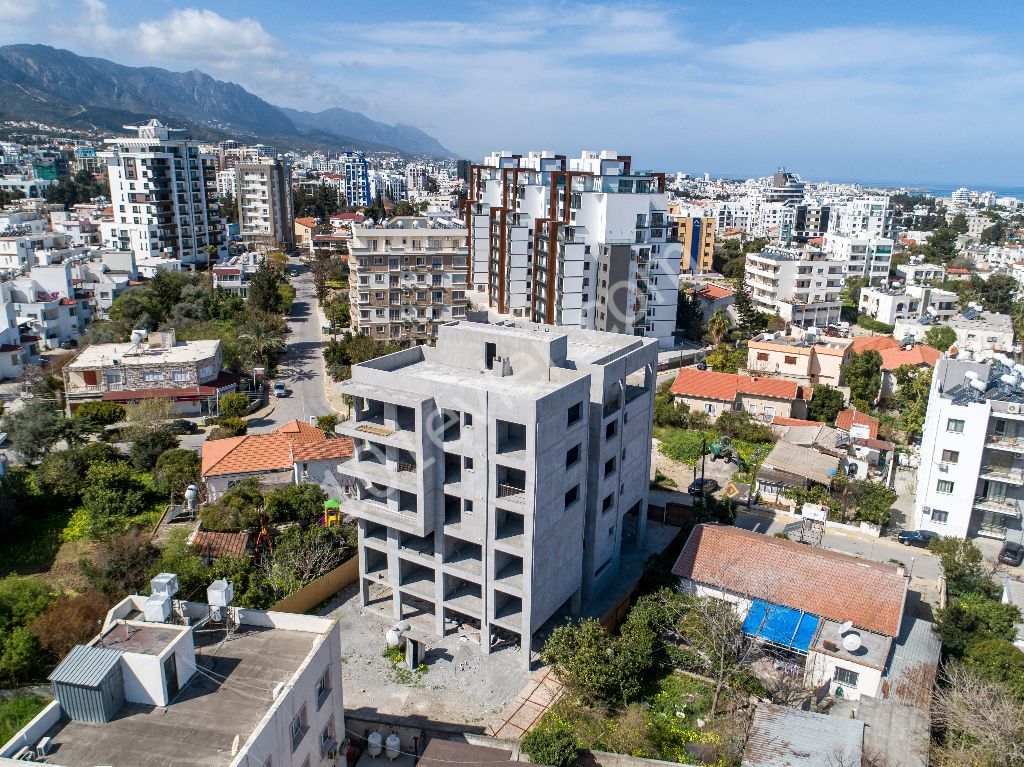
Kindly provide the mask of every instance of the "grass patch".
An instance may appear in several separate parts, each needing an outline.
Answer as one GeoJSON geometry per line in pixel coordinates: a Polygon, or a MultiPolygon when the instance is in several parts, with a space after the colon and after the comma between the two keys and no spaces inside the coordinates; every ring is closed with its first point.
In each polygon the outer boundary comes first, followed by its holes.
{"type": "Polygon", "coordinates": [[[671,490],[677,488],[678,484],[672,479],[659,470],[656,469],[654,479],[650,484],[650,489],[659,490],[671,490]]]}
{"type": "Polygon", "coordinates": [[[0,743],[5,743],[47,706],[50,701],[45,698],[33,695],[23,695],[0,701],[0,743]]]}
{"type": "Polygon", "coordinates": [[[40,507],[33,508],[14,534],[0,538],[0,576],[12,573],[25,574],[43,572],[51,565],[62,543],[61,535],[72,515],[72,509],[58,504],[48,506],[40,504],[40,507]]]}
{"type": "Polygon", "coordinates": [[[425,664],[421,663],[411,672],[405,665],[406,656],[404,643],[394,647],[386,647],[382,653],[383,657],[390,662],[393,680],[401,685],[420,686],[422,678],[427,674],[428,670],[425,664]]]}

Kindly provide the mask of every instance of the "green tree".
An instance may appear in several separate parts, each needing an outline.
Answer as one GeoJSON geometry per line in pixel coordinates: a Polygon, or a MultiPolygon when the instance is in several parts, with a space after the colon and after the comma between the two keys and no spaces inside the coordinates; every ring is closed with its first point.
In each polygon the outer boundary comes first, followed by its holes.
{"type": "Polygon", "coordinates": [[[850,389],[853,402],[857,407],[863,410],[869,409],[877,399],[880,391],[882,375],[881,370],[882,359],[880,353],[874,350],[869,350],[862,353],[852,355],[849,361],[842,366],[841,371],[847,385],[850,389]]]}
{"type": "Polygon", "coordinates": [[[147,510],[147,492],[144,484],[126,463],[99,463],[91,467],[87,473],[87,485],[82,494],[82,506],[88,517],[88,535],[94,539],[102,539],[124,530],[131,518],[139,515],[147,510]]]}
{"type": "Polygon", "coordinates": [[[980,237],[981,244],[992,245],[997,245],[1007,239],[1008,230],[1005,221],[999,220],[982,231],[980,237]]]}
{"type": "Polygon", "coordinates": [[[898,424],[906,433],[909,440],[915,440],[921,436],[929,399],[932,377],[932,369],[923,369],[910,365],[902,365],[892,373],[898,388],[893,399],[893,404],[899,414],[898,424]]]}
{"type": "Polygon", "coordinates": [[[725,338],[729,331],[731,326],[731,322],[727,313],[723,309],[718,309],[712,314],[707,323],[707,331],[710,336],[712,341],[716,346],[725,338]]]}
{"type": "Polygon", "coordinates": [[[956,243],[957,235],[953,230],[947,227],[941,227],[933,231],[927,242],[920,250],[925,262],[946,265],[956,257],[957,249],[956,243]]]}
{"type": "Polygon", "coordinates": [[[324,504],[328,498],[327,493],[318,485],[310,483],[301,483],[276,489],[266,494],[264,511],[267,519],[273,523],[296,522],[305,527],[313,525],[324,516],[324,504]]]}
{"type": "Polygon", "coordinates": [[[706,358],[706,363],[716,372],[735,373],[741,368],[746,366],[747,354],[747,347],[744,343],[738,346],[728,343],[718,345],[706,358]]]}
{"type": "Polygon", "coordinates": [[[809,409],[809,419],[834,424],[838,414],[845,405],[845,399],[842,392],[826,384],[821,384],[814,386],[809,409]]]}
{"type": "Polygon", "coordinates": [[[103,427],[125,420],[126,414],[125,408],[113,402],[89,401],[77,406],[72,415],[72,420],[76,421],[84,431],[98,433],[103,431],[103,427]]]}
{"type": "Polygon", "coordinates": [[[676,334],[690,341],[700,341],[704,334],[704,320],[703,311],[690,285],[681,285],[678,292],[676,324],[676,334]]]}
{"type": "Polygon", "coordinates": [[[16,626],[26,625],[45,610],[53,600],[55,596],[47,583],[40,578],[25,576],[10,575],[0,579],[0,635],[16,626]]]}
{"type": "Polygon", "coordinates": [[[41,401],[31,401],[18,411],[6,413],[0,421],[0,430],[6,432],[11,448],[26,464],[33,465],[39,462],[62,436],[65,424],[63,416],[52,404],[41,401]]]}
{"type": "Polygon", "coordinates": [[[550,667],[565,686],[584,700],[607,701],[615,699],[615,673],[613,665],[613,653],[612,640],[600,622],[592,618],[583,620],[576,624],[557,626],[545,644],[542,653],[543,662],[550,667]]]}
{"type": "Polygon", "coordinates": [[[1011,313],[1014,297],[1019,289],[1018,283],[1012,276],[1004,274],[996,274],[991,276],[986,280],[978,280],[978,294],[980,302],[987,311],[1005,314],[1011,313]]]}
{"type": "Polygon", "coordinates": [[[975,543],[969,540],[950,536],[932,539],[928,547],[931,552],[939,557],[949,595],[955,597],[973,594],[980,594],[992,600],[998,596],[1000,589],[986,570],[982,553],[975,543]]]}
{"type": "Polygon", "coordinates": [[[570,767],[575,764],[579,756],[580,746],[573,731],[567,726],[559,724],[555,726],[539,726],[531,730],[524,735],[521,742],[521,747],[532,763],[546,765],[553,767],[570,767]]]}
{"type": "Polygon", "coordinates": [[[398,351],[400,347],[396,344],[378,341],[362,334],[345,333],[340,339],[331,339],[324,347],[323,353],[328,374],[336,381],[347,380],[351,374],[351,366],[363,362],[398,351]]]}
{"type": "Polygon", "coordinates": [[[338,294],[325,305],[324,310],[326,316],[331,324],[332,334],[336,333],[340,330],[348,327],[351,323],[350,306],[348,299],[344,295],[338,294]]]}
{"type": "Polygon", "coordinates": [[[977,593],[972,593],[953,598],[946,607],[935,611],[935,629],[941,638],[944,651],[955,657],[963,657],[971,645],[976,641],[997,639],[1010,640],[1015,636],[1014,624],[1021,619],[1020,611],[1015,605],[1002,603],[977,593]]]}
{"type": "Polygon", "coordinates": [[[248,398],[243,392],[231,392],[220,397],[219,404],[220,414],[225,417],[240,418],[245,417],[249,412],[250,403],[248,398]]]}
{"type": "Polygon", "coordinates": [[[240,328],[238,337],[241,347],[248,358],[256,365],[268,365],[273,355],[286,345],[285,337],[286,327],[284,321],[279,317],[267,314],[259,314],[246,321],[240,328]]]}
{"type": "Polygon", "coordinates": [[[226,493],[213,502],[207,503],[200,509],[199,514],[203,529],[225,532],[258,529],[264,514],[265,499],[255,478],[248,478],[238,482],[226,493]]]}
{"type": "Polygon", "coordinates": [[[884,527],[889,522],[891,509],[897,498],[897,492],[886,485],[866,480],[852,480],[845,486],[845,499],[853,504],[855,508],[855,519],[884,527]]]}
{"type": "Polygon", "coordinates": [[[198,485],[200,477],[200,459],[199,454],[192,450],[178,448],[165,451],[158,456],[153,473],[153,486],[156,491],[166,496],[178,498],[182,498],[185,490],[189,485],[194,484],[198,485]]]}
{"type": "Polygon", "coordinates": [[[96,197],[109,196],[110,191],[108,183],[105,177],[95,175],[84,170],[80,170],[72,176],[59,179],[56,184],[50,185],[43,194],[47,202],[68,207],[81,203],[87,203],[96,197]]]}
{"type": "Polygon", "coordinates": [[[236,198],[229,192],[219,198],[218,202],[221,214],[225,217],[228,223],[238,223],[238,210],[236,198]]]}
{"type": "Polygon", "coordinates": [[[734,301],[733,305],[737,318],[737,325],[742,337],[748,339],[757,333],[764,324],[763,318],[755,308],[749,292],[741,275],[734,279],[733,283],[734,301]]]}
{"type": "Polygon", "coordinates": [[[988,679],[1005,684],[1016,697],[1024,704],[1024,653],[1011,642],[1004,639],[987,639],[975,642],[968,647],[965,658],[966,665],[988,679]]]}
{"type": "Polygon", "coordinates": [[[338,415],[334,413],[323,415],[316,418],[317,428],[324,432],[327,437],[335,437],[335,430],[340,420],[338,415]]]}
{"type": "Polygon", "coordinates": [[[281,297],[279,289],[282,279],[280,272],[275,269],[265,260],[251,276],[246,301],[249,308],[258,312],[268,314],[276,313],[280,310],[281,297]]]}
{"type": "Polygon", "coordinates": [[[77,505],[87,484],[87,474],[90,467],[98,463],[123,462],[127,459],[116,447],[103,442],[91,442],[82,446],[60,451],[52,451],[43,458],[35,473],[35,482],[48,492],[72,505],[77,505]]]}
{"type": "Polygon", "coordinates": [[[928,329],[923,338],[923,342],[927,345],[944,352],[956,343],[956,334],[952,327],[945,325],[937,325],[928,329]]]}
{"type": "Polygon", "coordinates": [[[845,306],[858,307],[861,291],[867,284],[867,280],[862,277],[848,277],[841,293],[841,298],[845,306]]]}
{"type": "Polygon", "coordinates": [[[132,463],[137,469],[147,471],[154,467],[160,455],[169,450],[177,448],[179,444],[179,438],[167,428],[144,429],[134,428],[130,430],[129,443],[129,456],[132,463]]]}
{"type": "Polygon", "coordinates": [[[948,227],[954,232],[958,234],[966,234],[969,228],[966,216],[963,212],[958,212],[952,219],[948,227]]]}

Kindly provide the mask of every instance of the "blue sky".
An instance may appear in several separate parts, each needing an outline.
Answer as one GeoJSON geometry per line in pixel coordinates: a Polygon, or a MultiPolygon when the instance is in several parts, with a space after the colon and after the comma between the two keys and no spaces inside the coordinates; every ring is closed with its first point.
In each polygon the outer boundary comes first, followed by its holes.
{"type": "Polygon", "coordinates": [[[720,175],[763,175],[783,164],[812,179],[854,179],[913,184],[1023,185],[1024,55],[1020,45],[1024,3],[897,0],[828,2],[737,0],[730,2],[454,2],[447,0],[352,2],[227,1],[208,4],[101,0],[0,0],[0,42],[43,42],[128,64],[204,70],[280,105],[313,110],[342,105],[381,120],[417,125],[458,153],[477,159],[490,150],[611,148],[634,156],[637,166],[720,175]]]}

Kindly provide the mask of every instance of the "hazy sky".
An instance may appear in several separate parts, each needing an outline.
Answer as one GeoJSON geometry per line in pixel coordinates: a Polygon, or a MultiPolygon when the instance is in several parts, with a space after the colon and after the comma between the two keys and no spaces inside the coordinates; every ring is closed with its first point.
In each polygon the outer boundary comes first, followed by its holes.
{"type": "Polygon", "coordinates": [[[764,175],[783,164],[812,179],[861,179],[882,182],[1024,185],[1024,52],[1020,44],[1024,2],[874,1],[748,0],[685,2],[447,2],[443,0],[336,2],[237,0],[204,4],[102,0],[0,0],[0,42],[41,42],[130,64],[201,70],[237,83],[275,104],[313,110],[342,105],[383,121],[416,124],[459,154],[479,159],[491,149],[574,151],[607,148],[634,155],[636,166],[719,175],[764,175]]]}

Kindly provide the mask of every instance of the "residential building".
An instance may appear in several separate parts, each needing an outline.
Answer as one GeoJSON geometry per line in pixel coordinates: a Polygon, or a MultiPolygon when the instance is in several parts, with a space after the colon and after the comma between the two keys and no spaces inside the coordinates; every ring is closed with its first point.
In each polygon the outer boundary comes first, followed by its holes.
{"type": "Polygon", "coordinates": [[[363,152],[343,152],[338,156],[337,160],[332,162],[338,170],[337,175],[341,177],[336,180],[335,184],[344,198],[347,205],[351,207],[360,207],[368,205],[373,201],[369,196],[369,168],[363,152]]]}
{"type": "Polygon", "coordinates": [[[98,635],[87,644],[76,645],[50,675],[54,699],[0,750],[0,761],[23,764],[28,750],[51,765],[78,767],[85,765],[140,763],[232,767],[251,765],[292,766],[334,764],[345,735],[342,688],[340,627],[335,619],[231,606],[231,582],[215,580],[206,591],[209,604],[176,599],[177,576],[161,573],[153,582],[154,596],[128,596],[108,611],[98,635]]]}
{"type": "Polygon", "coordinates": [[[395,620],[421,616],[427,630],[442,636],[454,621],[479,629],[482,652],[501,642],[519,646],[523,665],[529,666],[535,632],[565,607],[578,615],[582,604],[616,580],[621,555],[644,543],[657,346],[653,340],[535,324],[458,322],[440,326],[436,347],[417,346],[353,366],[351,379],[337,387],[352,398],[354,417],[336,428],[354,441],[356,455],[339,469],[352,487],[344,508],[359,520],[360,598],[364,607],[376,607],[395,620]]]}
{"type": "Polygon", "coordinates": [[[354,224],[349,248],[350,284],[350,307],[353,330],[383,340],[426,342],[436,338],[438,327],[445,322],[465,318],[467,309],[468,249],[468,231],[461,222],[417,217],[397,217],[375,225],[354,224]]]}
{"type": "Polygon", "coordinates": [[[663,349],[673,347],[681,250],[671,233],[664,174],[633,172],[631,157],[607,151],[583,153],[577,160],[541,151],[524,156],[496,152],[472,168],[465,213],[470,235],[470,281],[481,302],[497,314],[549,324],[656,338],[663,349]]]}
{"type": "Polygon", "coordinates": [[[898,341],[894,336],[862,336],[853,340],[852,353],[858,354],[868,351],[877,351],[881,358],[881,371],[882,375],[879,398],[884,400],[893,396],[898,389],[895,374],[900,367],[909,366],[922,370],[926,368],[934,368],[942,352],[916,340],[913,336],[905,337],[898,341]]]}
{"type": "Polygon", "coordinates": [[[943,322],[958,314],[958,296],[953,292],[921,285],[909,285],[903,289],[879,287],[867,287],[860,289],[859,312],[888,325],[895,325],[898,320],[916,319],[925,316],[935,321],[943,322]]]}
{"type": "Polygon", "coordinates": [[[692,411],[705,412],[716,418],[726,412],[743,411],[770,423],[775,416],[805,418],[811,396],[810,388],[793,381],[776,378],[765,378],[716,372],[694,368],[681,368],[678,373],[671,390],[676,402],[687,405],[692,411]]]}
{"type": "Polygon", "coordinates": [[[828,232],[831,206],[814,202],[797,204],[793,209],[793,220],[791,236],[793,241],[798,244],[804,244],[814,239],[822,237],[828,232]]]}
{"type": "MultiPolygon", "coordinates": [[[[0,380],[6,380],[18,378],[24,370],[24,365],[31,362],[34,355],[30,345],[22,343],[20,330],[14,304],[10,292],[10,283],[0,283],[0,380]]],[[[37,348],[34,353],[39,353],[37,348]]]]}
{"type": "Polygon", "coordinates": [[[313,480],[328,490],[339,487],[335,474],[337,466],[353,456],[353,442],[348,438],[328,439],[320,429],[295,419],[266,434],[246,435],[203,442],[201,453],[201,475],[206,491],[206,501],[215,501],[239,481],[252,477],[257,479],[262,487],[267,488],[313,480]]]}
{"type": "Polygon", "coordinates": [[[9,300],[13,303],[21,334],[21,343],[38,344],[39,350],[59,348],[63,343],[70,341],[77,342],[85,328],[89,313],[84,300],[74,297],[74,291],[71,285],[71,264],[63,264],[58,266],[36,267],[28,276],[14,279],[9,284],[9,300]]]}
{"type": "Polygon", "coordinates": [[[806,384],[825,384],[835,387],[843,385],[842,366],[851,358],[851,340],[809,334],[801,337],[788,337],[781,333],[761,333],[748,342],[747,371],[752,374],[776,376],[806,384]]]}
{"type": "Polygon", "coordinates": [[[902,566],[877,562],[729,526],[698,525],[691,533],[671,572],[681,578],[681,588],[690,593],[731,602],[744,620],[743,634],[778,652],[802,669],[804,686],[850,700],[883,697],[883,681],[897,664],[890,661],[891,650],[901,634],[908,581],[902,566]]]}
{"type": "Polygon", "coordinates": [[[64,250],[69,243],[69,239],[65,234],[56,232],[29,232],[26,226],[0,232],[0,269],[8,269],[18,271],[26,271],[41,263],[50,263],[60,258],[56,256],[48,257],[45,254],[64,250]]]}
{"type": "Polygon", "coordinates": [[[218,170],[215,177],[218,197],[223,197],[228,196],[237,197],[237,177],[234,168],[224,170],[218,170]]]}
{"type": "Polygon", "coordinates": [[[212,156],[200,154],[197,142],[187,138],[171,138],[172,130],[154,119],[140,126],[124,126],[137,132],[138,136],[107,139],[108,150],[99,155],[106,163],[110,181],[113,221],[103,223],[103,240],[107,247],[134,252],[136,256],[169,255],[188,265],[207,263],[209,257],[204,248],[213,247],[218,257],[227,255],[225,224],[218,206],[215,161],[212,156]]]}
{"type": "Polygon", "coordinates": [[[819,251],[769,247],[759,253],[751,253],[746,256],[745,269],[745,283],[750,290],[754,306],[760,311],[780,317],[788,323],[801,327],[823,327],[839,322],[842,305],[841,294],[845,281],[846,267],[843,262],[830,259],[819,251]]]}
{"type": "Polygon", "coordinates": [[[842,766],[859,767],[863,762],[865,723],[858,720],[775,705],[765,701],[757,702],[746,745],[743,752],[742,767],[820,767],[831,764],[842,766]]]}
{"type": "Polygon", "coordinates": [[[717,311],[721,310],[731,314],[730,309],[734,303],[734,291],[730,288],[716,283],[707,282],[695,284],[689,292],[696,299],[705,322],[717,311]]]}
{"type": "Polygon", "coordinates": [[[907,285],[920,284],[925,284],[933,281],[942,282],[945,278],[945,266],[927,263],[908,263],[895,266],[895,273],[905,281],[907,285]]]}
{"type": "Polygon", "coordinates": [[[298,217],[294,219],[294,238],[297,247],[310,251],[312,246],[312,238],[317,229],[317,219],[314,217],[298,217]]]}
{"type": "MultiPolygon", "coordinates": [[[[938,323],[952,328],[956,334],[956,344],[959,351],[969,353],[979,358],[990,357],[993,353],[1014,351],[1015,346],[1013,324],[1010,316],[981,310],[974,305],[963,310],[943,322],[938,323]]],[[[901,339],[912,338],[917,341],[921,341],[929,329],[936,325],[926,316],[916,320],[897,320],[893,336],[901,339]]]]}
{"type": "Polygon", "coordinates": [[[713,270],[713,259],[715,239],[715,218],[693,210],[685,209],[677,203],[669,203],[668,212],[675,239],[680,243],[681,251],[680,273],[703,274],[713,270]]]}
{"type": "Polygon", "coordinates": [[[228,261],[220,263],[213,267],[214,287],[221,289],[230,294],[245,298],[252,276],[260,267],[265,260],[265,256],[257,253],[249,252],[231,257],[228,261]]]}
{"type": "Polygon", "coordinates": [[[886,284],[888,281],[894,240],[878,236],[862,237],[829,234],[824,237],[823,249],[837,260],[846,262],[847,278],[858,277],[864,279],[868,285],[886,284]]]}
{"type": "Polygon", "coordinates": [[[980,536],[1019,541],[1024,537],[1021,521],[1024,504],[1024,395],[1020,384],[1023,368],[1002,355],[985,361],[946,354],[938,363],[933,376],[921,446],[922,461],[918,471],[914,526],[947,536],[968,537],[980,536]]]}
{"type": "Polygon", "coordinates": [[[86,347],[63,371],[69,415],[84,401],[97,400],[127,403],[154,398],[168,399],[177,411],[189,415],[217,412],[217,401],[221,395],[236,390],[238,375],[223,372],[221,342],[217,340],[177,342],[174,330],[160,332],[133,331],[133,341],[126,343],[98,344],[86,347]]]}
{"type": "Polygon", "coordinates": [[[856,198],[843,202],[834,204],[831,209],[829,227],[829,234],[858,238],[865,237],[875,237],[895,239],[895,225],[888,197],[869,196],[856,198]]]}
{"type": "Polygon", "coordinates": [[[235,166],[236,182],[235,198],[237,203],[239,232],[242,239],[250,248],[290,250],[294,245],[293,205],[290,162],[284,157],[274,158],[262,158],[254,162],[240,162],[235,166]]]}

